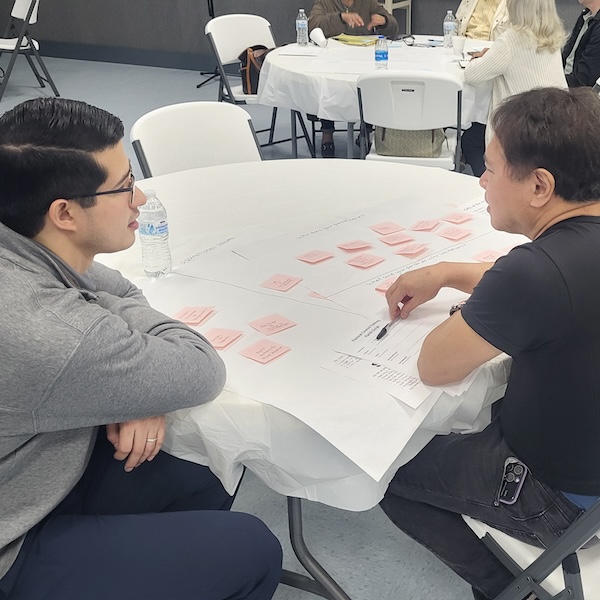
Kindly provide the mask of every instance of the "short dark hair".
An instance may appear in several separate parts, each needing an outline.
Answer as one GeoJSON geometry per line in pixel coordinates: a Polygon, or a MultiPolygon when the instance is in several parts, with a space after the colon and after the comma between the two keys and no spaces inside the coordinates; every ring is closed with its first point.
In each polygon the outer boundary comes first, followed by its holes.
{"type": "MultiPolygon", "coordinates": [[[[43,228],[45,216],[52,202],[58,198],[67,198],[89,194],[97,189],[106,181],[107,172],[90,154],[112,148],[123,138],[124,130],[122,121],[108,112],[83,102],[61,98],[38,98],[20,104],[0,117],[0,223],[27,237],[33,237],[43,228]]],[[[93,206],[96,200],[93,196],[77,200],[85,207],[93,206]]]]}
{"type": "Polygon", "coordinates": [[[502,148],[512,176],[521,181],[537,168],[545,168],[555,177],[555,193],[567,202],[585,202],[600,200],[600,97],[588,88],[561,89],[557,88],[539,88],[509,97],[493,114],[491,125],[502,148]]]}

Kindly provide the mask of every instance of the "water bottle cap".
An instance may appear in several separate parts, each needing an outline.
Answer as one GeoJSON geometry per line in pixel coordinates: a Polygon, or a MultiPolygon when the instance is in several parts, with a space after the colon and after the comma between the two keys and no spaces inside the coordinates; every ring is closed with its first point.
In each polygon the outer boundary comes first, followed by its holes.
{"type": "Polygon", "coordinates": [[[155,196],[156,196],[156,191],[153,189],[146,189],[144,192],[146,198],[151,198],[155,196]]]}

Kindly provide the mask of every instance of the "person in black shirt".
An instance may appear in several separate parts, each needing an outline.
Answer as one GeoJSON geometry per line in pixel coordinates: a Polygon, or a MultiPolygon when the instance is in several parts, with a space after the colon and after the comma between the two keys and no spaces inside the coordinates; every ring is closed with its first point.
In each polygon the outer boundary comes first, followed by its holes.
{"type": "Polygon", "coordinates": [[[593,86],[600,75],[600,0],[578,0],[584,6],[584,10],[577,20],[570,36],[563,49],[562,56],[568,87],[593,86]]]}
{"type": "Polygon", "coordinates": [[[464,522],[460,514],[469,515],[513,536],[540,546],[547,546],[600,497],[600,412],[598,405],[600,386],[600,151],[600,99],[586,87],[569,90],[543,88],[515,95],[498,108],[491,121],[495,134],[485,152],[486,170],[481,179],[493,228],[526,236],[532,241],[517,247],[494,263],[440,263],[404,274],[386,293],[391,315],[406,318],[420,305],[435,296],[442,287],[452,287],[472,294],[463,307],[426,336],[418,361],[420,376],[427,385],[441,385],[462,380],[475,368],[505,351],[513,360],[506,393],[496,417],[484,431],[470,435],[436,436],[416,457],[397,472],[380,506],[396,525],[433,552],[473,586],[475,598],[495,598],[514,578],[464,522]],[[499,493],[506,459],[516,458],[530,469],[514,504],[504,504],[499,493]]]}

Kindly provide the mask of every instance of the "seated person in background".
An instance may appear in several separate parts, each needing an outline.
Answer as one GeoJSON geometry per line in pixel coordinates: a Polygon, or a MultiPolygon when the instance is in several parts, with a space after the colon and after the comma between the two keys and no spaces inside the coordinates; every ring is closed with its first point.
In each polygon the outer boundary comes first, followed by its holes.
{"type": "Polygon", "coordinates": [[[495,598],[514,577],[462,520],[463,513],[535,545],[548,546],[585,510],[599,500],[600,415],[598,400],[600,352],[600,99],[588,89],[540,88],[514,96],[501,105],[491,120],[495,136],[486,149],[486,171],[481,178],[493,228],[526,236],[532,241],[519,246],[492,264],[441,263],[403,274],[386,293],[391,315],[418,319],[417,307],[435,296],[442,287],[452,287],[472,294],[463,306],[426,337],[418,361],[420,376],[427,385],[443,385],[462,380],[475,368],[505,351],[513,359],[507,389],[498,414],[481,433],[437,435],[416,457],[397,471],[381,504],[389,519],[410,536],[424,545],[473,586],[476,598],[495,598]],[[498,497],[505,462],[513,456],[530,468],[514,504],[503,504],[498,497]]]}
{"type": "Polygon", "coordinates": [[[600,0],[578,0],[585,8],[583,12],[579,17],[565,46],[562,54],[566,77],[569,87],[587,86],[592,87],[600,76],[600,0]]]}
{"type": "MultiPolygon", "coordinates": [[[[321,28],[327,38],[342,34],[359,35],[381,34],[390,37],[397,35],[399,31],[399,26],[395,18],[376,0],[315,0],[309,15],[309,32],[316,28],[321,28]]],[[[333,158],[335,154],[335,148],[333,139],[334,125],[333,121],[321,120],[322,139],[321,153],[324,158],[333,158]]]]}
{"type": "Polygon", "coordinates": [[[495,40],[505,31],[508,21],[508,16],[506,6],[506,0],[462,0],[456,12],[456,17],[459,22],[458,35],[474,39],[485,40],[495,40]]]}
{"type": "MultiPolygon", "coordinates": [[[[490,114],[506,97],[538,87],[567,87],[562,65],[560,50],[565,38],[565,34],[553,0],[505,0],[509,18],[509,27],[494,43],[492,47],[474,56],[464,71],[465,82],[477,86],[493,80],[490,114]]],[[[485,168],[483,158],[486,144],[492,137],[492,129],[476,125],[466,131],[462,139],[462,149],[465,160],[472,168],[474,175],[481,176],[485,168]]]]}
{"type": "Polygon", "coordinates": [[[270,599],[281,577],[280,544],[261,522],[249,515],[228,512],[233,500],[208,468],[172,457],[160,450],[164,437],[166,412],[207,402],[217,397],[225,382],[225,365],[206,339],[186,326],[152,309],[140,291],[117,272],[93,261],[96,253],[115,252],[133,245],[143,193],[137,188],[123,144],[123,124],[116,116],[81,102],[59,98],[41,98],[23,103],[0,117],[0,293],[2,342],[0,384],[0,597],[15,600],[65,600],[270,599]]]}

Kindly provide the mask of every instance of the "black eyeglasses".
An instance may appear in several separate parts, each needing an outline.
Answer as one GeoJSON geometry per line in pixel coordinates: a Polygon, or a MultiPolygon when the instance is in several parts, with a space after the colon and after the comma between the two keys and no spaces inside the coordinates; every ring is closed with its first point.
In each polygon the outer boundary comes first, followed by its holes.
{"type": "Polygon", "coordinates": [[[135,193],[135,177],[130,167],[130,169],[128,176],[128,185],[117,189],[75,196],[70,197],[64,199],[69,200],[75,200],[94,197],[106,195],[110,195],[122,193],[130,193],[130,197],[129,201],[132,205],[135,193]]]}

